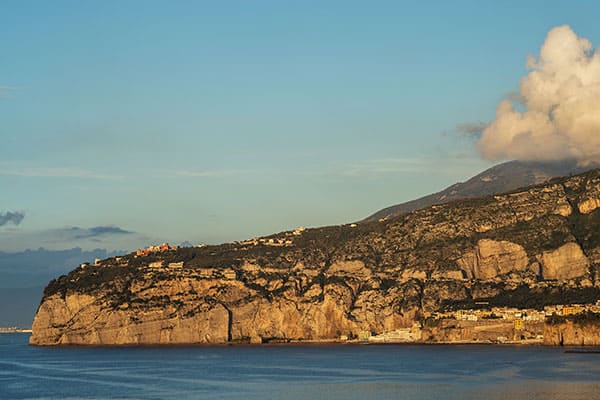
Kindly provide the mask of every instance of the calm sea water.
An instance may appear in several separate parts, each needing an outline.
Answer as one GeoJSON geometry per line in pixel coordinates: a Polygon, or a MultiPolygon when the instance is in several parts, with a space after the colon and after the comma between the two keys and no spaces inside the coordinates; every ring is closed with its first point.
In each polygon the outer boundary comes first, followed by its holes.
{"type": "Polygon", "coordinates": [[[600,354],[566,354],[561,348],[485,346],[373,346],[334,345],[330,346],[265,346],[102,348],[37,348],[27,346],[29,334],[0,334],[0,399],[296,399],[449,399],[528,399],[600,399],[600,354]]]}

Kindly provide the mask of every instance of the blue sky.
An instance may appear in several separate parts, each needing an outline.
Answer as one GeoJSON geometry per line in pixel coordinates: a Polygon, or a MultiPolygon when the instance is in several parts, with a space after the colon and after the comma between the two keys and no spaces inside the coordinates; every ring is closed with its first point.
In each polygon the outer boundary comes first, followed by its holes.
{"type": "Polygon", "coordinates": [[[87,248],[130,249],[161,240],[218,243],[304,226],[330,225],[358,220],[383,207],[427,194],[469,177],[492,164],[479,158],[471,142],[455,132],[457,124],[492,120],[498,101],[518,87],[528,53],[537,53],[549,29],[564,23],[596,45],[600,42],[599,7],[592,0],[574,3],[543,1],[371,2],[333,1],[303,2],[97,1],[3,1],[0,10],[0,212],[24,211],[22,223],[0,225],[0,252],[34,248],[87,248]]]}

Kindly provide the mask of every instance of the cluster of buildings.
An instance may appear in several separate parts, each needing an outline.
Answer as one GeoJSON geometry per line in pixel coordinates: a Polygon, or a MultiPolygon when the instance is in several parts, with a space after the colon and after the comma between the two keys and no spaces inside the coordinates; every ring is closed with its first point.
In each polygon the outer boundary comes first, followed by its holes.
{"type": "MultiPolygon", "coordinates": [[[[468,309],[429,314],[427,317],[436,319],[430,330],[425,329],[426,325],[416,322],[410,327],[401,328],[375,335],[368,331],[361,331],[355,338],[360,341],[378,343],[407,343],[424,341],[447,343],[542,343],[544,339],[544,328],[546,319],[555,316],[569,316],[589,312],[600,313],[600,300],[592,304],[571,304],[547,306],[544,310],[522,309],[507,307],[493,307],[485,309],[468,309]]],[[[339,335],[339,341],[345,341],[352,339],[347,335],[339,335]]]]}
{"type": "Polygon", "coordinates": [[[600,299],[594,304],[577,304],[563,305],[547,306],[543,309],[546,312],[546,316],[551,316],[555,315],[560,316],[568,316],[575,315],[587,312],[600,313],[600,299]]]}
{"type": "Polygon", "coordinates": [[[600,313],[600,300],[593,304],[573,304],[545,306],[544,310],[528,309],[522,309],[507,307],[494,307],[486,309],[463,309],[454,311],[433,313],[430,317],[438,319],[452,319],[462,321],[476,321],[490,319],[500,319],[510,321],[538,321],[543,322],[547,318],[553,316],[568,316],[580,314],[586,312],[600,313]]]}
{"type": "Polygon", "coordinates": [[[359,340],[377,343],[384,343],[413,342],[421,340],[422,336],[421,327],[419,323],[415,322],[411,327],[397,329],[393,331],[387,332],[377,335],[372,335],[371,332],[363,331],[359,333],[359,340]]]}
{"type": "Polygon", "coordinates": [[[499,319],[512,321],[513,320],[519,319],[531,321],[544,321],[546,316],[545,310],[543,311],[532,309],[522,309],[507,307],[494,307],[490,309],[470,310],[458,310],[452,313],[455,320],[470,321],[476,321],[486,319],[499,319]]]}
{"type": "Polygon", "coordinates": [[[260,244],[270,246],[288,246],[292,244],[292,240],[287,239],[283,238],[251,238],[240,243],[243,245],[251,245],[255,246],[260,244]]]}
{"type": "Polygon", "coordinates": [[[146,256],[152,253],[158,253],[167,251],[172,250],[177,250],[179,246],[171,246],[167,243],[162,243],[164,244],[154,246],[150,246],[144,249],[137,249],[135,255],[138,256],[146,256]]]}
{"type": "Polygon", "coordinates": [[[294,231],[286,232],[284,237],[274,238],[253,238],[240,242],[240,244],[245,245],[251,245],[255,246],[261,244],[259,245],[276,246],[288,246],[292,245],[293,241],[293,236],[300,236],[307,229],[304,227],[297,227],[294,231]]]}

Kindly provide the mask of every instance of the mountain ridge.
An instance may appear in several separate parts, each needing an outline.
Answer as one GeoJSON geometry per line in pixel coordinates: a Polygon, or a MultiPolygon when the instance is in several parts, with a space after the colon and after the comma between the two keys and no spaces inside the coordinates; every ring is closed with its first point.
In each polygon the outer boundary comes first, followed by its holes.
{"type": "Polygon", "coordinates": [[[410,201],[386,207],[367,217],[362,221],[371,221],[403,214],[430,206],[467,198],[474,198],[504,193],[525,187],[542,183],[550,179],[563,176],[578,174],[599,167],[595,164],[581,166],[574,160],[565,160],[552,162],[533,162],[511,161],[496,165],[476,175],[464,182],[456,183],[442,190],[410,201]]]}

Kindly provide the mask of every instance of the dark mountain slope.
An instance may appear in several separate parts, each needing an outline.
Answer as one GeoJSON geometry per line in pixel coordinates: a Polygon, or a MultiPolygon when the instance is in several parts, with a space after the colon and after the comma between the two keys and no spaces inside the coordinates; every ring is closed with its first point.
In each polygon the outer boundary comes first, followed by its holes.
{"type": "Polygon", "coordinates": [[[481,197],[508,192],[519,188],[542,183],[552,178],[577,174],[597,167],[597,165],[591,165],[584,167],[580,166],[574,161],[546,162],[532,162],[510,161],[492,167],[462,183],[456,183],[441,191],[410,201],[385,208],[366,218],[365,221],[372,221],[393,216],[404,214],[433,205],[446,203],[460,199],[481,197]]]}

